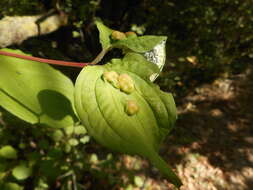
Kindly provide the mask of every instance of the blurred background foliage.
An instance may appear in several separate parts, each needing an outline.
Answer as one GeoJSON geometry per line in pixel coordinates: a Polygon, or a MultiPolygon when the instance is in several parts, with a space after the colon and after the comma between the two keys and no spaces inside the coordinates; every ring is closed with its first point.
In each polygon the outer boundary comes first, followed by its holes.
{"type": "MultiPolygon", "coordinates": [[[[68,24],[52,34],[29,39],[20,45],[15,45],[11,48],[19,48],[36,56],[57,59],[80,61],[90,61],[97,55],[100,50],[98,39],[98,33],[93,22],[95,18],[100,18],[107,26],[123,31],[133,30],[140,35],[150,34],[168,36],[167,47],[167,63],[158,81],[162,88],[173,92],[178,101],[195,87],[204,82],[211,82],[218,77],[228,78],[235,74],[239,74],[243,71],[252,63],[253,53],[253,4],[251,0],[211,0],[207,1],[199,0],[187,0],[183,1],[171,0],[166,1],[162,0],[85,0],[0,0],[0,19],[5,16],[43,14],[52,10],[68,15],[68,24]]],[[[54,131],[45,128],[29,127],[1,110],[2,116],[0,123],[0,145],[10,145],[17,153],[18,158],[0,158],[0,189],[18,190],[23,188],[40,190],[49,189],[70,189],[76,186],[79,190],[83,186],[73,183],[86,181],[84,189],[112,189],[117,184],[125,185],[130,183],[118,175],[115,168],[119,168],[130,176],[132,183],[138,186],[141,182],[135,179],[133,172],[121,167],[111,154],[91,143],[85,131],[74,132],[73,129],[65,129],[54,131]],[[24,173],[25,179],[21,179],[15,175],[11,174],[11,170],[20,164],[25,167],[24,173]],[[33,174],[29,175],[27,168],[33,168],[33,174]],[[98,149],[100,154],[98,159],[96,153],[98,149]]],[[[71,68],[59,68],[74,80],[80,70],[71,68]]],[[[119,51],[112,51],[108,56],[107,61],[110,57],[119,55],[119,51]]]]}

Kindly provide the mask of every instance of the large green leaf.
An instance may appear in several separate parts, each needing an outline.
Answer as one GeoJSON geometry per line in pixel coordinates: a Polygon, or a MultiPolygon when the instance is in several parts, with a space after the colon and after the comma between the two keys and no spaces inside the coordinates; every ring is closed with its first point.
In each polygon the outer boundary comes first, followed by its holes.
{"type": "MultiPolygon", "coordinates": [[[[147,158],[174,184],[179,187],[181,183],[180,179],[176,176],[167,164],[162,160],[158,154],[159,145],[164,138],[172,128],[176,118],[176,113],[169,113],[176,111],[174,100],[170,94],[166,94],[155,87],[153,83],[138,75],[140,71],[136,71],[140,63],[136,62],[134,67],[130,67],[122,66],[122,62],[116,59],[111,66],[88,66],[84,68],[78,77],[75,90],[75,103],[77,112],[82,122],[87,129],[88,133],[96,139],[100,143],[110,149],[130,154],[137,154],[147,158]]],[[[130,57],[126,60],[130,60],[134,57],[130,57]]]]}
{"type": "MultiPolygon", "coordinates": [[[[74,112],[73,103],[73,92],[74,88],[71,80],[47,64],[31,61],[5,56],[0,55],[0,105],[7,110],[21,119],[33,124],[40,124],[55,127],[63,127],[73,125],[77,118],[74,112]]],[[[4,49],[4,51],[8,51],[14,53],[23,54],[21,51],[17,50],[4,49]]]]}

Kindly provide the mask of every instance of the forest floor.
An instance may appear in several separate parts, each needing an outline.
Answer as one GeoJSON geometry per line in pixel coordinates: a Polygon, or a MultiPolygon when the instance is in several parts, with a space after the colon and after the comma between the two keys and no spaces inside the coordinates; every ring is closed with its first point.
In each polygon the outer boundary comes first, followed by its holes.
{"type": "MultiPolygon", "coordinates": [[[[211,84],[206,84],[196,89],[183,99],[183,104],[178,107],[179,113],[179,117],[174,131],[164,144],[161,150],[161,154],[173,167],[182,180],[184,185],[179,189],[184,190],[253,190],[253,93],[253,69],[251,68],[242,74],[238,75],[231,79],[218,79],[211,84]]],[[[151,179],[144,175],[145,181],[138,187],[129,189],[167,190],[174,189],[172,185],[155,174],[151,179]]]]}

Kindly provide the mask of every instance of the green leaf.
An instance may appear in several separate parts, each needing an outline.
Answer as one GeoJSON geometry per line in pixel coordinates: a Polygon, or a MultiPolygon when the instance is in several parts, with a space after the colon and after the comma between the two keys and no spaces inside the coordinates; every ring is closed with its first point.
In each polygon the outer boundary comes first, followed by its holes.
{"type": "Polygon", "coordinates": [[[144,180],[139,176],[135,176],[134,178],[134,182],[136,186],[141,187],[143,186],[144,182],[144,180]]]}
{"type": "Polygon", "coordinates": [[[77,135],[83,135],[87,133],[87,131],[85,127],[81,125],[74,127],[74,133],[77,135]]]}
{"type": "Polygon", "coordinates": [[[64,131],[67,136],[71,136],[73,134],[74,130],[74,126],[72,125],[64,127],[64,131]]]}
{"type": "Polygon", "coordinates": [[[148,81],[150,81],[150,79],[151,75],[159,72],[159,68],[154,64],[153,64],[145,59],[143,55],[136,53],[127,53],[124,57],[122,61],[119,59],[113,59],[112,58],[111,63],[105,65],[107,66],[104,67],[108,67],[110,69],[121,69],[134,73],[139,76],[148,81]]]}
{"type": "Polygon", "coordinates": [[[56,130],[55,132],[54,130],[52,137],[55,142],[60,141],[63,137],[64,135],[62,131],[60,130],[56,130]]]}
{"type": "Polygon", "coordinates": [[[16,166],[12,171],[12,175],[18,180],[22,180],[26,179],[30,176],[31,176],[32,171],[31,168],[29,168],[23,164],[16,166]]]}
{"type": "Polygon", "coordinates": [[[168,115],[167,122],[170,124],[168,125],[161,125],[160,130],[161,140],[163,140],[169,133],[173,128],[169,126],[174,126],[175,123],[177,118],[177,113],[176,106],[174,100],[174,99],[171,93],[167,93],[160,90],[156,89],[159,96],[163,102],[166,107],[168,115]]]}
{"type": "Polygon", "coordinates": [[[120,48],[126,48],[138,53],[144,53],[151,50],[152,49],[158,44],[167,39],[167,37],[163,36],[158,36],[144,35],[146,36],[142,36],[133,38],[128,38],[124,40],[120,40],[114,43],[113,42],[113,47],[120,48]]]}
{"type": "MultiPolygon", "coordinates": [[[[164,137],[173,126],[175,118],[175,113],[168,112],[175,112],[175,104],[172,97],[164,94],[152,83],[144,78],[143,74],[136,70],[137,65],[130,69],[124,65],[124,61],[116,60],[111,61],[120,66],[88,66],[84,68],[78,77],[75,90],[75,103],[77,112],[82,122],[87,129],[88,133],[96,139],[100,143],[110,149],[129,154],[137,154],[147,158],[174,184],[178,187],[181,185],[181,181],[174,173],[170,167],[160,157],[157,153],[160,144],[164,137]],[[120,76],[124,75],[131,79],[131,83],[134,87],[131,93],[126,93],[124,90],[116,88],[108,80],[103,80],[103,76],[109,69],[120,76]],[[128,114],[129,103],[131,100],[139,110],[132,114],[128,114]]],[[[134,56],[125,60],[132,60],[134,56]]]]}
{"type": "Polygon", "coordinates": [[[72,146],[77,146],[79,143],[77,139],[73,138],[72,138],[68,140],[69,145],[72,146]]]}
{"type": "Polygon", "coordinates": [[[81,138],[80,141],[82,144],[85,144],[89,142],[90,141],[90,137],[89,136],[85,136],[81,138]]]}
{"type": "Polygon", "coordinates": [[[97,164],[99,160],[98,161],[98,156],[95,154],[91,154],[90,158],[90,162],[93,164],[97,164]]]}
{"type": "Polygon", "coordinates": [[[70,152],[72,147],[68,144],[66,144],[64,148],[64,150],[67,154],[68,153],[70,152]]]}
{"type": "Polygon", "coordinates": [[[0,157],[2,157],[8,159],[16,159],[17,157],[17,152],[12,146],[8,145],[5,146],[0,149],[0,157]]]}
{"type": "MultiPolygon", "coordinates": [[[[73,86],[72,81],[65,76],[64,75],[47,64],[26,60],[0,55],[0,106],[1,106],[24,121],[34,124],[40,124],[55,127],[62,127],[72,125],[77,119],[73,107],[73,86]]],[[[25,54],[20,51],[16,50],[4,49],[6,51],[21,54],[25,54]]]]}
{"type": "Polygon", "coordinates": [[[102,49],[105,49],[110,48],[111,44],[111,40],[110,36],[111,36],[113,30],[104,25],[101,21],[97,21],[95,22],[97,27],[99,31],[99,39],[102,46],[102,49]]]}
{"type": "Polygon", "coordinates": [[[13,183],[7,183],[3,185],[3,190],[23,190],[23,187],[18,185],[19,184],[13,183]]]}
{"type": "Polygon", "coordinates": [[[48,190],[49,189],[49,185],[48,185],[46,180],[42,178],[39,178],[38,182],[37,183],[37,188],[36,186],[35,190],[48,190]]]}

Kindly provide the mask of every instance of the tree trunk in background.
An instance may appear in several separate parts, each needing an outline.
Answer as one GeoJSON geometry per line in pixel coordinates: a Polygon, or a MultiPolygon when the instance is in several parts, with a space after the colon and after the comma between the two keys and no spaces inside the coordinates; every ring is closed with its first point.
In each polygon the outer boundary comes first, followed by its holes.
{"type": "Polygon", "coordinates": [[[30,37],[46,34],[56,31],[58,28],[66,24],[67,23],[67,19],[66,15],[53,14],[53,15],[44,16],[46,15],[25,16],[7,16],[0,20],[0,48],[6,47],[10,45],[23,43],[22,42],[25,40],[30,37]]]}

